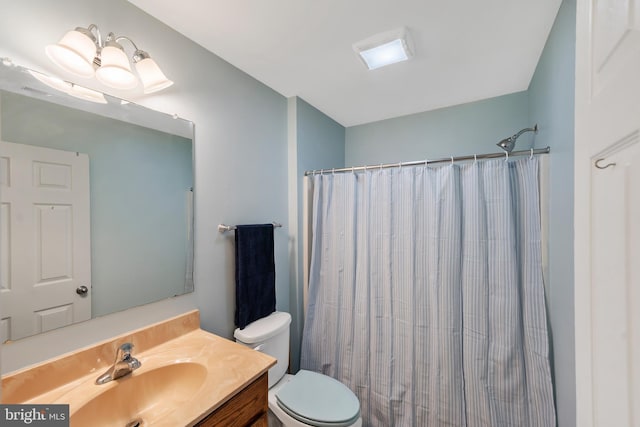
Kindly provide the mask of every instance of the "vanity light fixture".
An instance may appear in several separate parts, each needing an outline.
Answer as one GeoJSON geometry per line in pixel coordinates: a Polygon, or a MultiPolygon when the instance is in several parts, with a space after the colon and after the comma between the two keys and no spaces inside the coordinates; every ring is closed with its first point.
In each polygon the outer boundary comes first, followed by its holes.
{"type": "Polygon", "coordinates": [[[103,42],[99,28],[94,24],[90,24],[87,28],[79,27],[66,33],[59,42],[46,46],[46,54],[54,63],[69,72],[80,77],[89,78],[95,76],[98,81],[109,87],[122,90],[134,89],[140,80],[145,94],[156,92],[171,86],[173,82],[167,78],[147,52],[140,50],[130,38],[123,36],[117,36],[111,31],[103,42]],[[128,41],[136,51],[129,57],[120,42],[128,41]],[[137,75],[132,71],[130,63],[134,64],[137,75]]]}
{"type": "Polygon", "coordinates": [[[381,67],[410,59],[413,55],[413,49],[409,34],[406,28],[403,27],[398,29],[378,34],[356,43],[352,46],[369,70],[373,70],[381,67]]]}

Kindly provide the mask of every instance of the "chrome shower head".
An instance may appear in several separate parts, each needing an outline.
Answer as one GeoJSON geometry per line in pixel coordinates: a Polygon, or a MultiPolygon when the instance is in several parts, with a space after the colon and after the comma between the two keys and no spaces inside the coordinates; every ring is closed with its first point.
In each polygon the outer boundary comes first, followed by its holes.
{"type": "Polygon", "coordinates": [[[516,138],[512,136],[504,139],[500,141],[500,142],[496,144],[505,151],[510,153],[513,149],[515,145],[516,138]]]}
{"type": "Polygon", "coordinates": [[[532,128],[526,128],[521,130],[517,133],[509,137],[502,140],[495,145],[497,145],[506,152],[511,152],[515,145],[517,138],[522,134],[526,132],[530,132],[531,131],[537,133],[537,124],[532,128]]]}

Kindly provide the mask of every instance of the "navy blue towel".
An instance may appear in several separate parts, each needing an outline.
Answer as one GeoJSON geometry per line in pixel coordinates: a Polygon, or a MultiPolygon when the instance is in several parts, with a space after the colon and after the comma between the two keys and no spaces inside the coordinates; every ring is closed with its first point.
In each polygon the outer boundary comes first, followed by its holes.
{"type": "Polygon", "coordinates": [[[236,273],[236,300],[235,323],[241,329],[250,323],[274,312],[276,303],[275,294],[275,270],[273,224],[264,224],[262,225],[238,225],[235,231],[236,273]]]}

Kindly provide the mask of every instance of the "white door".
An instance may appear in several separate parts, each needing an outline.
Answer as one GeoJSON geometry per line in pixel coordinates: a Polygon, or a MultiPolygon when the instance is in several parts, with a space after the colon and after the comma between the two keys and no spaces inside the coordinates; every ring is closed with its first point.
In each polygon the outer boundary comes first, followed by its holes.
{"type": "Polygon", "coordinates": [[[88,155],[21,144],[0,142],[1,252],[0,280],[1,328],[3,342],[8,339],[13,340],[91,318],[89,180],[89,162],[88,155]],[[82,295],[76,290],[85,285],[89,291],[82,295]]]}
{"type": "Polygon", "coordinates": [[[575,219],[575,298],[577,427],[601,426],[610,427],[640,426],[640,132],[640,0],[586,0],[577,2],[576,56],[576,86],[575,219]]]}

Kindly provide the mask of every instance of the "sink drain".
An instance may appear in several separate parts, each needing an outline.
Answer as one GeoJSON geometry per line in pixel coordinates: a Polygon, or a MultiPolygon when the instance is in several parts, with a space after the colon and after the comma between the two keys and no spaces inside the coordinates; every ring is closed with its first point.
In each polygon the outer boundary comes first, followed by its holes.
{"type": "Polygon", "coordinates": [[[127,423],[125,427],[144,427],[144,423],[142,419],[143,418],[137,418],[127,423]]]}

